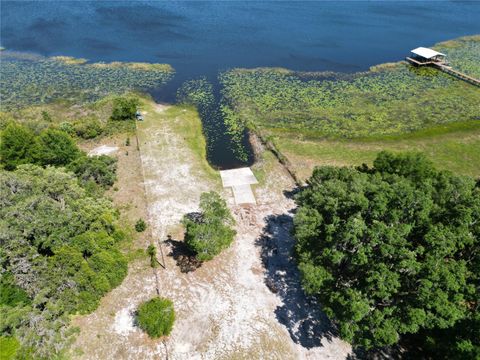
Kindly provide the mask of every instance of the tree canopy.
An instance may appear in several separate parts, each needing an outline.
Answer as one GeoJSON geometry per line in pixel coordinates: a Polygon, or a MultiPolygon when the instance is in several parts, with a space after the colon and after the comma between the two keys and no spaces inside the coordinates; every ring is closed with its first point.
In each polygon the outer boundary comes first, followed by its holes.
{"type": "Polygon", "coordinates": [[[370,169],[365,165],[359,168],[318,167],[314,170],[307,187],[296,198],[299,208],[294,220],[294,232],[297,240],[296,251],[304,289],[307,293],[317,297],[328,316],[338,323],[341,336],[354,344],[367,348],[395,344],[402,334],[412,334],[433,329],[447,329],[478,315],[480,268],[480,190],[473,179],[438,170],[422,155],[417,153],[394,154],[381,152],[370,169]]]}
{"type": "Polygon", "coordinates": [[[131,97],[118,97],[114,99],[112,112],[111,119],[120,121],[125,120],[131,120],[135,118],[135,114],[137,110],[137,107],[139,103],[137,98],[131,97]]]}
{"type": "Polygon", "coordinates": [[[197,253],[197,258],[202,261],[210,260],[231,244],[236,233],[232,228],[234,221],[228,208],[225,201],[217,192],[212,192],[201,193],[200,202],[200,213],[188,214],[184,216],[183,223],[186,229],[185,238],[185,242],[191,249],[197,253]]]}
{"type": "Polygon", "coordinates": [[[44,168],[29,164],[20,166],[14,172],[0,171],[0,227],[1,307],[0,335],[13,336],[20,340],[22,358],[50,358],[62,351],[69,338],[68,314],[91,312],[96,308],[102,295],[120,284],[127,272],[127,261],[119,249],[119,243],[125,236],[117,229],[116,220],[117,215],[110,202],[103,198],[91,198],[80,185],[74,175],[59,168],[50,167],[44,168]]]}
{"type": "Polygon", "coordinates": [[[33,150],[35,142],[35,135],[30,129],[21,125],[14,123],[10,123],[1,134],[0,149],[0,154],[1,160],[6,170],[14,170],[19,165],[29,163],[33,161],[33,150]]]}
{"type": "Polygon", "coordinates": [[[112,186],[116,179],[116,159],[105,155],[101,155],[99,156],[90,156],[92,157],[82,156],[79,157],[68,165],[67,169],[75,173],[79,180],[84,185],[90,181],[92,181],[105,188],[112,186]]]}
{"type": "Polygon", "coordinates": [[[44,166],[48,165],[61,166],[67,165],[74,160],[80,155],[80,151],[71,137],[66,133],[60,130],[50,128],[41,132],[37,138],[36,145],[34,149],[34,156],[35,162],[44,166]]]}
{"type": "Polygon", "coordinates": [[[157,297],[141,304],[138,309],[137,318],[139,327],[145,331],[151,338],[158,338],[162,336],[168,336],[172,330],[175,319],[175,314],[172,300],[157,297]]]}

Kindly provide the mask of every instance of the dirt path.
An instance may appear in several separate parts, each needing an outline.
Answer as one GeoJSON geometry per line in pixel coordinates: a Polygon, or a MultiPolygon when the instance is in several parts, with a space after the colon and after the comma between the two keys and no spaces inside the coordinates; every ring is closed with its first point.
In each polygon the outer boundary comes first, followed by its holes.
{"type": "MultiPolygon", "coordinates": [[[[157,269],[160,295],[173,299],[177,316],[173,332],[166,343],[169,359],[345,359],[350,350],[349,346],[332,335],[328,321],[313,311],[315,305],[308,301],[301,292],[295,267],[290,257],[292,242],[290,235],[292,202],[279,189],[289,189],[292,185],[290,179],[280,166],[269,166],[269,175],[265,185],[255,187],[258,205],[246,207],[234,206],[232,193],[224,193],[236,218],[238,235],[233,245],[221,255],[192,272],[182,273],[172,256],[166,256],[167,269],[157,269]]],[[[175,130],[175,122],[182,121],[181,117],[170,118],[168,108],[157,106],[155,118],[139,125],[139,136],[151,225],[155,239],[162,242],[170,235],[172,240],[164,249],[167,254],[175,251],[181,236],[178,225],[183,214],[197,210],[200,192],[211,190],[220,190],[218,181],[213,180],[197,166],[195,157],[175,130]]],[[[155,276],[150,268],[133,267],[122,285],[104,298],[100,307],[95,313],[84,318],[81,339],[77,344],[84,352],[81,357],[87,359],[166,359],[166,351],[161,341],[152,341],[133,325],[133,312],[138,303],[155,295],[155,276]]]]}

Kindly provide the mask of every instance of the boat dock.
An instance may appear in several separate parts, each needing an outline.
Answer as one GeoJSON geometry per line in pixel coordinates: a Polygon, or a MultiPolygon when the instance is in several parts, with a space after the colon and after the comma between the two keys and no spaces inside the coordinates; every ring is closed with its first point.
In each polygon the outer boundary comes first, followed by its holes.
{"type": "Polygon", "coordinates": [[[411,50],[412,55],[405,58],[409,63],[415,66],[430,66],[435,68],[459,79],[467,82],[473,85],[480,87],[480,80],[467,75],[459,71],[455,70],[450,66],[448,64],[446,60],[446,55],[429,48],[420,47],[415,49],[411,50]]]}

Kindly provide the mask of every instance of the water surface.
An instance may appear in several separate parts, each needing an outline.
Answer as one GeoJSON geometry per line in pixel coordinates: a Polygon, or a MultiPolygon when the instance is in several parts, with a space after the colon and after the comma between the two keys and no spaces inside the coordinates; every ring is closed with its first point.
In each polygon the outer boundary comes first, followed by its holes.
{"type": "Polygon", "coordinates": [[[440,1],[352,1],[336,2],[326,1],[304,2],[290,1],[260,2],[242,1],[206,2],[96,1],[50,1],[26,2],[1,0],[0,44],[7,49],[39,53],[43,55],[64,55],[87,58],[93,61],[139,61],[169,63],[178,71],[174,80],[161,91],[152,91],[158,101],[174,101],[175,91],[183,81],[205,75],[214,82],[218,72],[234,67],[278,66],[297,70],[354,72],[368,69],[373,64],[401,60],[413,47],[430,45],[440,41],[480,32],[480,2],[440,1]]]}

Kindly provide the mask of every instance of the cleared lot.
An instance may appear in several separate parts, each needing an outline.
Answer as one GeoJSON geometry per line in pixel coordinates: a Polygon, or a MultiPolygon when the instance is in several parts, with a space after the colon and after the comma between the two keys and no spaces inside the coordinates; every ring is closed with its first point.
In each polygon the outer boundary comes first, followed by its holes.
{"type": "Polygon", "coordinates": [[[195,114],[190,109],[157,107],[152,106],[139,127],[138,133],[148,203],[149,221],[156,243],[164,247],[167,268],[132,267],[124,283],[105,297],[96,313],[82,318],[82,332],[76,346],[84,353],[80,357],[87,359],[166,359],[184,359],[345,359],[350,350],[349,345],[337,339],[327,320],[319,314],[314,303],[303,295],[291,253],[293,242],[290,236],[292,201],[284,196],[283,189],[289,189],[292,185],[287,174],[275,162],[269,165],[273,170],[263,185],[256,188],[257,205],[236,206],[230,194],[223,193],[236,219],[237,236],[233,245],[216,258],[192,272],[183,273],[172,255],[181,253],[183,235],[179,222],[183,214],[197,210],[200,192],[214,190],[222,192],[220,178],[209,172],[202,158],[191,145],[188,123],[195,114]],[[160,295],[173,299],[177,315],[173,332],[167,341],[151,340],[134,325],[134,311],[139,303],[155,295],[157,291],[160,295]]]}

